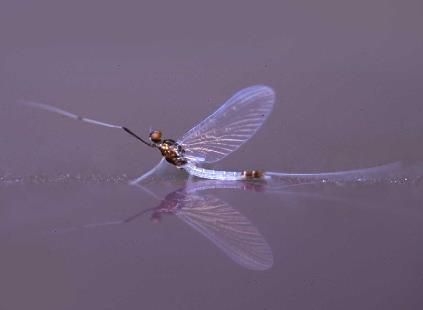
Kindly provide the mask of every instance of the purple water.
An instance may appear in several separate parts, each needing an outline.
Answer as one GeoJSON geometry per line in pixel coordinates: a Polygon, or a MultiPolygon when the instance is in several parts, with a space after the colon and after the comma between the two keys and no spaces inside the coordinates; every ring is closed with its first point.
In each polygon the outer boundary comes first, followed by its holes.
{"type": "Polygon", "coordinates": [[[243,266],[229,251],[236,246],[251,250],[234,232],[216,236],[193,225],[211,218],[202,213],[194,224],[170,208],[181,200],[159,201],[185,184],[154,184],[151,189],[158,197],[126,183],[156,165],[161,155],[120,131],[99,128],[14,104],[21,99],[40,101],[100,120],[125,125],[144,137],[151,127],[162,130],[167,138],[177,139],[241,88],[255,84],[270,85],[278,96],[272,115],[254,138],[236,152],[217,164],[215,168],[233,170],[254,169],[294,172],[317,172],[363,168],[401,160],[423,160],[423,118],[422,4],[416,0],[397,3],[380,1],[324,2],[212,3],[108,5],[102,2],[70,2],[66,5],[45,1],[4,3],[0,16],[0,246],[2,257],[0,271],[0,309],[422,309],[423,247],[422,183],[306,186],[267,194],[253,188],[207,189],[198,193],[193,207],[217,200],[258,238],[259,233],[264,252],[266,270],[254,271],[243,266]],[[154,210],[121,224],[141,211],[156,207],[162,212],[151,220],[154,210]]]}

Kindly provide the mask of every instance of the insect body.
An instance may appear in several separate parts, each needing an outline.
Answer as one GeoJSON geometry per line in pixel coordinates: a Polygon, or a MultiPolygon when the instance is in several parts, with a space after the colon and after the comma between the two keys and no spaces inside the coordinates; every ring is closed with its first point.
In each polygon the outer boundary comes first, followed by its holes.
{"type": "Polygon", "coordinates": [[[161,140],[162,134],[160,131],[155,130],[150,133],[149,137],[153,147],[158,148],[166,161],[169,163],[185,170],[191,174],[202,178],[224,180],[251,180],[264,178],[264,173],[256,170],[248,170],[241,172],[218,171],[201,168],[190,163],[190,159],[184,157],[185,151],[183,147],[177,142],[175,140],[169,139],[161,140]]]}
{"type": "Polygon", "coordinates": [[[168,163],[172,164],[178,167],[185,165],[188,161],[183,157],[184,151],[181,145],[179,145],[176,141],[169,139],[162,140],[162,135],[161,131],[155,130],[150,133],[149,138],[151,142],[151,146],[159,149],[161,153],[168,163]]]}
{"type": "Polygon", "coordinates": [[[170,139],[167,139],[162,142],[158,147],[164,157],[165,157],[166,161],[178,167],[185,165],[187,161],[183,156],[184,151],[182,147],[175,141],[170,139]]]}

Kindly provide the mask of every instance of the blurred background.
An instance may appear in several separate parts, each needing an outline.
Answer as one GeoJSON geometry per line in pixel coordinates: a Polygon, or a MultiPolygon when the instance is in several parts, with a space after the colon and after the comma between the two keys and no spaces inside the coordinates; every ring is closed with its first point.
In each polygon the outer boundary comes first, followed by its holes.
{"type": "Polygon", "coordinates": [[[177,138],[217,108],[236,91],[253,84],[265,84],[274,88],[278,97],[274,111],[262,130],[242,150],[227,158],[220,166],[238,168],[249,166],[270,170],[313,171],[364,167],[404,159],[421,159],[423,154],[422,140],[423,132],[423,70],[422,1],[325,1],[230,1],[222,3],[197,1],[172,2],[158,1],[2,1],[0,13],[0,150],[0,170],[17,175],[64,172],[74,173],[89,170],[113,174],[126,173],[134,177],[158,162],[159,155],[120,132],[73,122],[44,112],[31,110],[15,105],[15,100],[24,99],[44,102],[101,120],[123,124],[146,137],[150,127],[162,130],[167,138],[177,138]]]}
{"type": "Polygon", "coordinates": [[[0,249],[2,253],[0,289],[0,309],[282,309],[421,309],[423,220],[421,188],[407,185],[347,188],[317,191],[309,199],[301,195],[273,197],[236,191],[219,195],[254,224],[273,250],[274,268],[260,273],[240,268],[208,241],[172,216],[161,225],[149,225],[148,216],[132,224],[58,234],[57,230],[122,219],[159,203],[142,191],[126,185],[126,179],[138,176],[158,163],[161,155],[120,131],[72,121],[53,114],[16,105],[17,100],[29,100],[47,103],[95,119],[124,125],[145,137],[151,127],[163,131],[166,138],[176,139],[214,111],[239,89],[255,84],[270,85],[278,94],[274,111],[258,134],[238,151],[216,164],[218,168],[235,170],[249,168],[293,172],[329,171],[362,168],[402,160],[418,161],[423,159],[423,1],[360,0],[356,1],[308,0],[269,1],[19,1],[2,0],[0,4],[0,249]],[[54,178],[65,175],[116,176],[111,181],[82,183],[54,178]],[[46,184],[6,183],[4,179],[36,178],[58,180],[46,184]]]}

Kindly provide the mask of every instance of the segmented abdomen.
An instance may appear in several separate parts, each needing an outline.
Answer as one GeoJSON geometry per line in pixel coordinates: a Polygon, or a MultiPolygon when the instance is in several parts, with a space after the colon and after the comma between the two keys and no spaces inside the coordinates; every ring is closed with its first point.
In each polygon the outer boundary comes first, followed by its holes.
{"type": "Polygon", "coordinates": [[[189,174],[194,175],[198,177],[207,179],[226,180],[246,180],[261,179],[265,178],[264,172],[253,170],[249,170],[240,172],[228,171],[222,171],[205,169],[191,164],[187,164],[181,167],[186,170],[189,174]]]}

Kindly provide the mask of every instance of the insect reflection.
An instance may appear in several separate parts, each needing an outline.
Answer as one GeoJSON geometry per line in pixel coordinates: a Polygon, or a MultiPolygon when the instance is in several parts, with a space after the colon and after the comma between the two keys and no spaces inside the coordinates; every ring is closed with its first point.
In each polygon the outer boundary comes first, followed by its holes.
{"type": "MultiPolygon", "coordinates": [[[[238,264],[248,269],[257,270],[266,270],[273,266],[273,255],[270,247],[258,230],[244,215],[234,208],[228,203],[212,194],[196,193],[189,187],[179,189],[167,195],[165,199],[155,208],[151,210],[150,219],[155,222],[159,222],[163,220],[163,215],[174,215],[188,225],[208,239],[231,259],[238,264]]],[[[125,221],[127,222],[132,221],[140,215],[135,215],[125,221]]]]}
{"type": "Polygon", "coordinates": [[[243,267],[252,270],[267,270],[273,266],[273,256],[271,248],[259,230],[253,223],[236,208],[214,194],[209,190],[222,189],[228,189],[264,193],[277,193],[282,191],[287,185],[272,185],[268,183],[262,183],[210,180],[199,180],[195,181],[177,178],[170,180],[150,180],[143,186],[137,186],[160,199],[160,203],[155,207],[143,210],[123,220],[94,223],[60,231],[65,232],[88,228],[96,228],[104,226],[119,225],[134,222],[144,216],[149,215],[151,221],[157,223],[166,222],[166,216],[174,216],[205,237],[234,262],[243,267]],[[166,186],[178,188],[165,195],[161,200],[162,195],[158,193],[166,186]]]}

